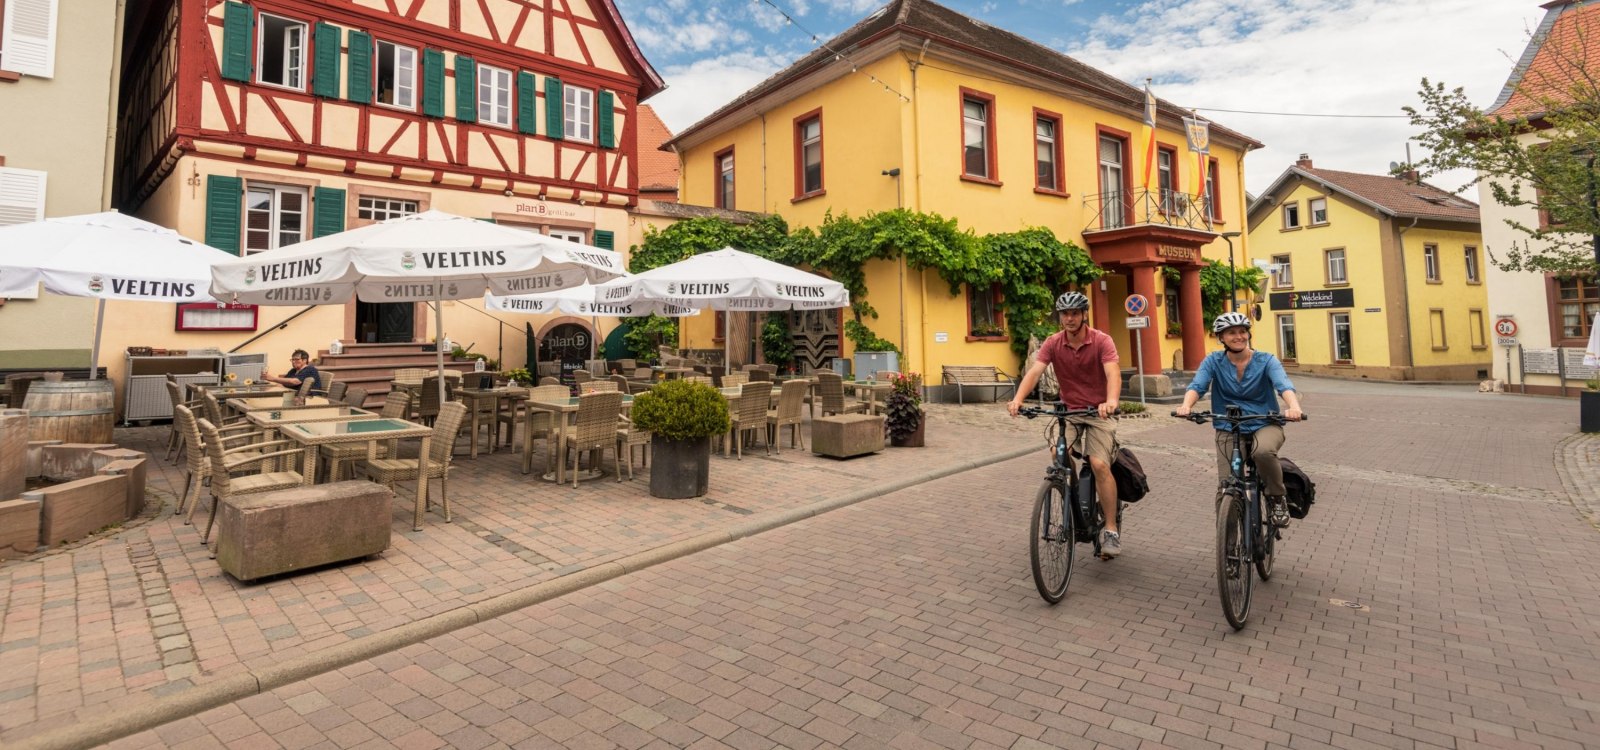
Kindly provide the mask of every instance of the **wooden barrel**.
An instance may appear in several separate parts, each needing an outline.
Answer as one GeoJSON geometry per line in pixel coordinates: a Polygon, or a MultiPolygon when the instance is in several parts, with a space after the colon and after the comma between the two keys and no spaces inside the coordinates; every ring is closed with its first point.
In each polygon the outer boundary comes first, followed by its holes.
{"type": "Polygon", "coordinates": [[[27,411],[19,409],[0,409],[0,502],[20,498],[25,486],[27,475],[27,445],[29,436],[27,411]]]}
{"type": "Polygon", "coordinates": [[[112,431],[114,420],[114,389],[111,381],[102,379],[90,381],[34,382],[27,393],[25,408],[29,411],[30,438],[35,441],[57,439],[67,443],[112,443],[112,431]]]}

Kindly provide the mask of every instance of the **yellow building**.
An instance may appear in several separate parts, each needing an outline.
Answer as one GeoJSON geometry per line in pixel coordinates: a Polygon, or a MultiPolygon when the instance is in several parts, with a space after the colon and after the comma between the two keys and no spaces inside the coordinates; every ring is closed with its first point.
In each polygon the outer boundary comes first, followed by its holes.
{"type": "Polygon", "coordinates": [[[1292,372],[1391,380],[1475,380],[1487,377],[1490,363],[1485,261],[1476,204],[1406,176],[1369,175],[1316,168],[1304,154],[1249,206],[1249,237],[1259,264],[1268,268],[1267,299],[1254,341],[1258,349],[1275,352],[1292,372]]]}
{"type": "MultiPolygon", "coordinates": [[[[827,213],[859,215],[901,207],[950,217],[979,234],[1011,232],[1039,225],[1084,248],[1109,273],[1092,291],[1093,323],[1116,338],[1125,368],[1134,366],[1133,336],[1124,325],[1123,299],[1132,291],[1150,299],[1155,320],[1142,341],[1146,370],[1196,366],[1208,345],[1200,304],[1199,270],[1204,258],[1227,259],[1222,233],[1242,231],[1245,201],[1241,176],[1245,153],[1260,143],[1214,124],[1205,161],[1187,149],[1180,109],[1168,102],[1156,102],[1155,147],[1146,155],[1145,92],[1033,42],[923,0],[895,0],[773,77],[722,107],[669,142],[683,161],[680,192],[683,202],[780,214],[793,226],[819,226],[827,213]],[[1165,265],[1180,268],[1182,281],[1167,290],[1159,270],[1165,265]],[[1182,318],[1181,330],[1168,335],[1167,319],[1182,318]]],[[[943,364],[992,364],[1013,375],[1020,364],[1004,333],[996,291],[965,289],[955,296],[934,271],[916,272],[894,259],[866,265],[868,298],[882,317],[866,322],[879,336],[901,347],[901,369],[929,373],[933,385],[943,364]]],[[[682,330],[697,343],[714,340],[710,321],[691,321],[682,330]]],[[[840,314],[805,321],[837,342],[840,314]]],[[[828,356],[851,354],[847,341],[803,364],[819,367],[828,356]]],[[[1248,249],[1239,243],[1240,262],[1248,262],[1248,249]]]]}
{"type": "MultiPolygon", "coordinates": [[[[114,0],[0,0],[0,87],[0,190],[0,226],[102,211],[110,209],[113,142],[107,137],[113,125],[123,4],[114,0]]],[[[0,370],[66,369],[86,370],[91,359],[94,301],[40,293],[36,298],[0,300],[0,370]]]]}
{"type": "MultiPolygon", "coordinates": [[[[163,2],[139,3],[139,15],[130,19],[120,122],[118,198],[126,210],[228,251],[247,255],[388,218],[435,208],[608,248],[627,245],[639,192],[638,105],[664,85],[639,52],[612,0],[568,0],[558,12],[517,0],[420,0],[398,4],[382,0],[163,2]]],[[[123,345],[231,350],[250,341],[248,350],[268,353],[273,370],[284,369],[292,348],[318,350],[337,340],[355,345],[426,342],[435,337],[426,303],[380,304],[353,301],[339,306],[217,309],[216,304],[158,311],[124,305],[107,317],[105,364],[116,373],[123,345]]],[[[533,358],[525,341],[603,341],[615,320],[486,313],[480,299],[443,303],[448,338],[516,366],[533,358]]]]}

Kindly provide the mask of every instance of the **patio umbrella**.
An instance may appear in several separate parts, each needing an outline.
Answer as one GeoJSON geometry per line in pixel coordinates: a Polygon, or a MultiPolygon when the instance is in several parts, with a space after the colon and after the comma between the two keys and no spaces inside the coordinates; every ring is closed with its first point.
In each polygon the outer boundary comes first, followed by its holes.
{"type": "Polygon", "coordinates": [[[207,290],[213,264],[234,259],[229,253],[186,238],[170,229],[115,212],[44,219],[36,222],[0,227],[0,296],[35,298],[40,282],[48,293],[65,296],[89,297],[98,299],[89,379],[96,379],[105,299],[177,303],[215,301],[207,290]]]}
{"type": "Polygon", "coordinates": [[[484,295],[486,310],[535,314],[563,313],[571,315],[614,317],[641,317],[652,315],[671,317],[685,317],[699,314],[699,307],[662,300],[641,299],[625,302],[599,301],[600,294],[595,285],[585,284],[550,293],[510,296],[484,295]]]}
{"type": "MultiPolygon", "coordinates": [[[[621,302],[652,300],[713,310],[758,312],[803,309],[830,309],[850,306],[849,293],[841,282],[797,269],[727,246],[721,250],[703,253],[682,261],[598,285],[596,289],[600,299],[621,302]]],[[[725,346],[731,350],[731,337],[725,337],[725,346]]]]}
{"type": "Polygon", "coordinates": [[[211,293],[219,299],[237,298],[240,302],[270,305],[346,303],[352,296],[367,302],[431,302],[435,310],[439,369],[444,365],[442,301],[480,297],[487,288],[497,294],[519,294],[552,290],[613,279],[623,274],[623,259],[619,253],[440,211],[428,211],[376,223],[220,264],[213,268],[211,293]]]}

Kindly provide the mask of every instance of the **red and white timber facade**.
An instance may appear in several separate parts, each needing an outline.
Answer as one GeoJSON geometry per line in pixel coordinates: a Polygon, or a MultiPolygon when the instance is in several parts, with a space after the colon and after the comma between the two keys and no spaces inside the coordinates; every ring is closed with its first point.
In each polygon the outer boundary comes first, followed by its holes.
{"type": "MultiPolygon", "coordinates": [[[[637,107],[664,85],[640,52],[611,0],[159,0],[130,14],[119,117],[117,200],[124,209],[224,249],[246,255],[406,213],[435,208],[609,247],[628,230],[628,209],[638,203],[637,107]]],[[[316,310],[296,323],[298,345],[311,349],[335,338],[358,342],[427,340],[430,316],[395,306],[352,302],[341,310],[316,310]]],[[[445,323],[451,339],[487,341],[497,341],[497,323],[466,312],[445,323]]],[[[184,324],[181,310],[174,333],[188,347],[239,343],[241,328],[211,336],[184,324]]],[[[254,326],[263,331],[295,310],[262,310],[254,326]]],[[[158,341],[147,325],[133,345],[158,341]]]]}

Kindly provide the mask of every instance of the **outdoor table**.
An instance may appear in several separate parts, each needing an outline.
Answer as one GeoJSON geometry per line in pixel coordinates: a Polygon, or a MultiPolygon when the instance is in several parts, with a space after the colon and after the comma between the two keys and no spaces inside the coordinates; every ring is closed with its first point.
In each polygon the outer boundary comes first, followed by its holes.
{"type": "Polygon", "coordinates": [[[285,424],[295,423],[353,421],[376,419],[381,416],[374,412],[345,405],[331,405],[329,406],[280,409],[258,409],[247,412],[245,417],[253,424],[268,429],[276,429],[285,424]]]}
{"type": "MultiPolygon", "coordinates": [[[[565,462],[564,455],[569,423],[579,409],[579,397],[568,397],[552,400],[540,400],[532,398],[527,399],[528,413],[525,417],[525,435],[531,435],[532,423],[531,412],[536,409],[553,413],[555,425],[557,426],[556,455],[558,459],[555,473],[544,474],[541,478],[559,484],[564,483],[565,462]]],[[[524,440],[523,457],[523,469],[525,474],[530,471],[531,464],[532,438],[524,440]]],[[[622,411],[625,413],[631,410],[634,397],[629,394],[622,394],[622,411]]],[[[582,478],[593,478],[601,475],[597,466],[592,468],[591,476],[582,478]]]]}
{"type": "Polygon", "coordinates": [[[482,412],[480,403],[484,401],[492,402],[494,416],[491,420],[491,426],[494,427],[490,443],[490,453],[499,449],[499,432],[497,420],[502,403],[527,395],[526,389],[510,386],[502,386],[488,389],[462,388],[456,389],[455,394],[468,408],[470,419],[469,457],[475,459],[478,455],[478,434],[482,412]]]}
{"type": "Polygon", "coordinates": [[[314,396],[307,397],[304,404],[296,404],[284,405],[282,395],[262,397],[245,397],[227,398],[224,403],[233,411],[246,414],[257,411],[283,411],[322,408],[341,405],[324,397],[314,396]]]}
{"type": "Polygon", "coordinates": [[[655,373],[662,375],[667,379],[672,379],[679,378],[687,374],[691,374],[696,372],[693,368],[681,367],[652,366],[651,370],[655,373]]]}
{"type": "MultiPolygon", "coordinates": [[[[376,458],[376,443],[416,437],[421,439],[419,454],[419,476],[426,477],[433,428],[398,419],[380,418],[354,421],[320,422],[299,422],[282,425],[280,434],[306,448],[302,475],[306,485],[315,484],[319,445],[366,443],[368,461],[376,458]]],[[[419,479],[417,483],[414,517],[414,531],[421,531],[421,523],[426,503],[428,484],[427,479],[419,479]]]]}
{"type": "Polygon", "coordinates": [[[893,385],[887,381],[857,381],[845,380],[842,384],[846,390],[858,393],[865,391],[867,398],[868,411],[873,414],[877,414],[877,407],[876,400],[879,393],[886,395],[892,391],[893,385]]]}
{"type": "Polygon", "coordinates": [[[274,383],[260,383],[249,386],[230,385],[188,384],[189,398],[197,398],[198,394],[209,392],[221,399],[227,399],[235,397],[260,396],[288,392],[288,390],[274,383]]]}

